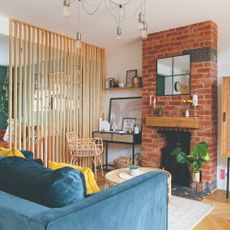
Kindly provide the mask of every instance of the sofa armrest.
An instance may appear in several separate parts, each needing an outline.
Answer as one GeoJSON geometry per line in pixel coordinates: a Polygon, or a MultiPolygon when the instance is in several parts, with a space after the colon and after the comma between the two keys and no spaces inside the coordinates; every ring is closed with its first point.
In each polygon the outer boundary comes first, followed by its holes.
{"type": "Polygon", "coordinates": [[[18,229],[22,230],[27,229],[28,225],[29,222],[32,217],[49,209],[49,208],[29,201],[10,194],[0,191],[0,229],[3,230],[7,230],[12,229],[16,230],[18,229]]]}
{"type": "Polygon", "coordinates": [[[168,209],[168,200],[167,175],[161,172],[151,172],[137,177],[119,185],[96,194],[77,203],[63,208],[55,209],[51,209],[40,214],[32,218],[29,227],[32,230],[43,230],[47,229],[52,230],[65,229],[84,230],[97,230],[102,229],[107,230],[152,230],[156,229],[167,230],[168,209]]]}

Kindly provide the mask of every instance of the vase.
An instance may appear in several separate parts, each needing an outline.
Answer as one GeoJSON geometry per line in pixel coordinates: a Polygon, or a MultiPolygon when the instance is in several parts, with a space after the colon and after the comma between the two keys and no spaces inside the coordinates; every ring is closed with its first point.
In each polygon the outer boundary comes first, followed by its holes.
{"type": "Polygon", "coordinates": [[[201,175],[200,171],[198,172],[192,172],[192,181],[198,183],[200,182],[201,175]]]}
{"type": "Polygon", "coordinates": [[[189,118],[188,117],[190,116],[189,111],[187,108],[185,112],[185,117],[189,118]]]}

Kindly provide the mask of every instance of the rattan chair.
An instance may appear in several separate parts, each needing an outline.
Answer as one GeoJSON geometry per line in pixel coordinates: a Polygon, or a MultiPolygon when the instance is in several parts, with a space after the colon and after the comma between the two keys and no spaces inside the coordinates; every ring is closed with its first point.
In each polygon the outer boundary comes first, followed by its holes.
{"type": "Polygon", "coordinates": [[[66,134],[67,138],[67,141],[68,147],[70,154],[71,157],[70,162],[72,164],[78,165],[82,167],[89,167],[94,169],[95,177],[96,179],[97,177],[97,167],[99,162],[100,166],[103,176],[102,158],[103,154],[103,143],[102,139],[98,138],[89,138],[79,139],[77,134],[75,133],[68,133],[66,134]]]}

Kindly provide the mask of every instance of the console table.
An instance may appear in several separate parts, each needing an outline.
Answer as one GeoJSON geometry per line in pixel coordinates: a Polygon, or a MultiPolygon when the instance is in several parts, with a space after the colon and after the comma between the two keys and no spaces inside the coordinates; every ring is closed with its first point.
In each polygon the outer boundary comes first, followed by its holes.
{"type": "Polygon", "coordinates": [[[137,134],[131,133],[125,133],[117,131],[115,132],[106,132],[94,131],[92,135],[95,138],[101,138],[105,144],[105,162],[105,169],[108,170],[108,166],[114,166],[108,164],[108,144],[111,143],[124,144],[128,144],[132,145],[132,161],[134,165],[135,144],[141,144],[142,141],[141,136],[142,136],[141,133],[137,134]]]}

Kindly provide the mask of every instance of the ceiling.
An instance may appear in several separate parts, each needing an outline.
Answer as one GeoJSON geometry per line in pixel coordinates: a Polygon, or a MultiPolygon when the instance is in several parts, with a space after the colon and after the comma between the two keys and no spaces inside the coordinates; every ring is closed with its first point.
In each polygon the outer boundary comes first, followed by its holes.
{"type": "MultiPolygon", "coordinates": [[[[229,30],[228,22],[230,22],[230,0],[154,0],[146,0],[147,8],[147,18],[149,30],[150,33],[172,28],[189,24],[206,20],[213,20],[219,25],[226,25],[226,30],[229,30]]],[[[16,18],[23,21],[57,32],[73,37],[75,37],[76,31],[76,0],[72,0],[71,15],[68,19],[63,17],[63,0],[0,0],[0,15],[2,16],[16,18]]],[[[130,4],[127,8],[125,20],[122,23],[122,40],[116,40],[116,23],[114,19],[105,8],[105,4],[102,4],[97,13],[92,16],[87,15],[82,9],[80,12],[80,30],[82,33],[82,39],[87,42],[106,48],[126,43],[139,38],[140,37],[140,33],[137,28],[137,11],[139,4],[139,0],[131,0],[130,4]]],[[[94,4],[100,2],[100,0],[87,0],[87,2],[94,4]]],[[[113,0],[117,2],[124,2],[124,0],[113,0]]]]}

